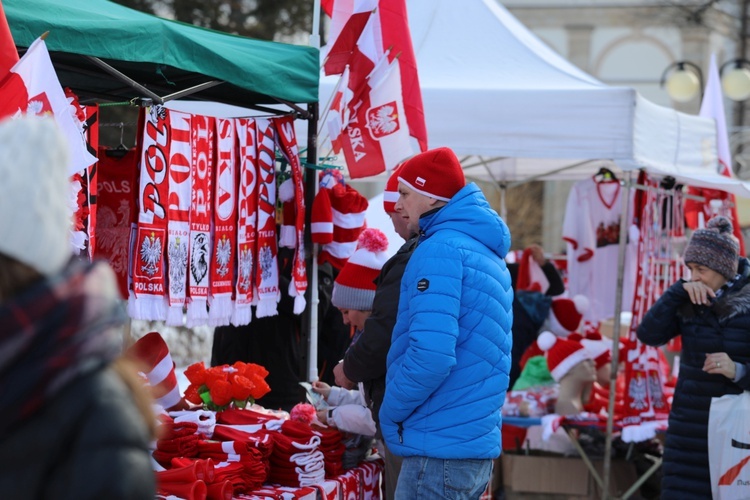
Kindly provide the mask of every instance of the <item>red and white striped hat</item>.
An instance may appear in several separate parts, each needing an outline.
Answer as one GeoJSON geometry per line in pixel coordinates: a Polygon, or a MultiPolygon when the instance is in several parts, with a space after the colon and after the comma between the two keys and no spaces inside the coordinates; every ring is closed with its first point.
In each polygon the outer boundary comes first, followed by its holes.
{"type": "Polygon", "coordinates": [[[372,310],[376,287],[375,281],[388,258],[386,253],[388,242],[386,235],[380,230],[373,228],[366,228],[359,239],[359,246],[335,279],[331,300],[333,305],[338,308],[365,311],[372,310]]]}
{"type": "Polygon", "coordinates": [[[335,183],[330,187],[320,189],[313,202],[311,217],[311,225],[312,241],[322,245],[318,258],[320,263],[329,262],[337,269],[341,269],[349,257],[353,254],[357,247],[357,240],[365,225],[365,216],[369,201],[351,186],[335,183]]]}
{"type": "Polygon", "coordinates": [[[579,342],[556,336],[553,332],[545,331],[540,334],[537,340],[539,348],[544,351],[550,373],[555,380],[559,382],[573,367],[587,359],[592,359],[590,352],[579,342]]]}
{"type": "Polygon", "coordinates": [[[151,391],[156,403],[166,410],[183,408],[188,407],[181,396],[174,368],[175,366],[171,357],[168,346],[160,334],[154,331],[147,334],[136,341],[128,350],[128,356],[136,360],[151,386],[151,391]]]}
{"type": "Polygon", "coordinates": [[[384,209],[387,214],[396,213],[395,205],[399,198],[398,185],[398,176],[402,164],[399,164],[392,172],[385,186],[383,194],[383,203],[384,209]]]}

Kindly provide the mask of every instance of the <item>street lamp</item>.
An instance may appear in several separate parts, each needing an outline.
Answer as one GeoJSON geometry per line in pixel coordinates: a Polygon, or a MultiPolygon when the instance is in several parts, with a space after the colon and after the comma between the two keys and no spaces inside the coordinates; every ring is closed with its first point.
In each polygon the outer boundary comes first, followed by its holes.
{"type": "Polygon", "coordinates": [[[689,102],[702,93],[703,87],[703,77],[700,68],[695,64],[688,61],[678,61],[671,64],[667,67],[662,75],[660,82],[660,87],[666,87],[667,92],[672,99],[678,102],[689,102]]]}
{"type": "Polygon", "coordinates": [[[746,59],[734,59],[722,65],[719,72],[721,76],[722,88],[725,95],[732,100],[737,101],[743,101],[750,98],[750,72],[747,68],[750,64],[746,59]],[[734,66],[726,72],[725,71],[729,66],[734,66]]]}

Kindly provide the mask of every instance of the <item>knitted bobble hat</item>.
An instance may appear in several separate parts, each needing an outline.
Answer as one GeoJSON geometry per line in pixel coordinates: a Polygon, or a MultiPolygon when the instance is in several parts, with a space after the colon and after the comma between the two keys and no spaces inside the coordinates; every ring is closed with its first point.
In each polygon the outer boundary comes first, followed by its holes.
{"type": "Polygon", "coordinates": [[[398,187],[398,178],[401,166],[399,164],[392,172],[386,184],[383,195],[383,204],[384,210],[387,214],[396,213],[395,205],[399,198],[398,187]]]}
{"type": "Polygon", "coordinates": [[[587,359],[592,359],[591,355],[580,342],[561,338],[549,331],[545,331],[540,334],[537,340],[540,349],[544,351],[550,373],[555,380],[559,382],[570,370],[578,364],[587,359]]]}
{"type": "Polygon", "coordinates": [[[347,309],[363,311],[371,311],[376,288],[375,280],[378,276],[382,267],[388,258],[386,252],[388,245],[388,239],[382,231],[372,228],[367,228],[361,234],[358,241],[358,248],[343,267],[335,280],[331,299],[334,306],[341,309],[347,309]]]}
{"type": "Polygon", "coordinates": [[[72,255],[69,241],[72,221],[68,200],[70,188],[67,169],[69,152],[65,139],[53,118],[24,115],[14,119],[6,119],[0,122],[0,221],[0,253],[13,258],[32,267],[43,275],[52,276],[63,268],[72,255]]]}
{"type": "Polygon", "coordinates": [[[738,262],[739,246],[733,234],[733,227],[730,220],[722,216],[717,216],[708,221],[705,228],[694,231],[684,253],[684,260],[686,264],[693,263],[707,267],[717,272],[729,280],[733,279],[737,272],[738,262]]]}
{"type": "Polygon", "coordinates": [[[466,182],[460,162],[453,151],[445,146],[418,154],[405,161],[399,172],[398,180],[406,185],[412,190],[426,196],[447,202],[461,189],[465,186],[466,182]]]}
{"type": "Polygon", "coordinates": [[[578,329],[584,313],[588,310],[589,303],[587,298],[582,295],[577,295],[572,298],[561,297],[553,299],[552,302],[549,317],[549,328],[551,332],[559,336],[566,337],[572,332],[578,329]]]}

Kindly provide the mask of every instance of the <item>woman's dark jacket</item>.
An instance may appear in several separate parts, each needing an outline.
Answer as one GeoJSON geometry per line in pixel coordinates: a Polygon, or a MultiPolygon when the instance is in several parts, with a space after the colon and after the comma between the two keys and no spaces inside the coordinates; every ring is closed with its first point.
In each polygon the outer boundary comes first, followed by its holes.
{"type": "Polygon", "coordinates": [[[682,349],[678,379],[670,414],[665,449],[663,467],[662,499],[711,498],[707,443],[707,428],[711,398],[731,394],[737,394],[750,389],[750,271],[750,262],[742,257],[739,262],[739,277],[731,287],[725,287],[721,295],[709,306],[692,304],[681,280],[671,286],[648,311],[637,331],[638,338],[647,345],[661,346],[677,335],[682,335],[682,349]],[[736,383],[721,375],[705,373],[702,369],[707,353],[726,352],[733,361],[746,365],[746,375],[736,383]]]}

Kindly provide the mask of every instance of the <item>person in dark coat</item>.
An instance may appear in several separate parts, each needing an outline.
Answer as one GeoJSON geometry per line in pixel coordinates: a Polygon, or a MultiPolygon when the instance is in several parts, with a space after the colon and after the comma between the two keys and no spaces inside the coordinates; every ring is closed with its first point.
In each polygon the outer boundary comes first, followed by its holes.
{"type": "Polygon", "coordinates": [[[379,422],[379,411],[384,397],[385,385],[386,359],[390,346],[392,329],[395,324],[400,292],[401,277],[417,243],[418,235],[409,232],[405,221],[395,210],[395,202],[398,198],[398,170],[394,170],[386,185],[384,193],[384,209],[391,219],[395,230],[406,241],[400,248],[384,265],[376,281],[377,287],[371,314],[365,323],[365,327],[357,342],[350,346],[342,362],[334,370],[337,385],[351,389],[357,382],[362,382],[366,404],[371,409],[376,425],[376,437],[384,447],[385,471],[385,499],[393,500],[402,458],[392,454],[384,444],[379,422]]]}
{"type": "Polygon", "coordinates": [[[152,401],[130,362],[122,357],[125,312],[120,300],[114,271],[104,262],[88,263],[71,257],[70,239],[72,224],[68,203],[69,193],[67,141],[52,118],[24,116],[0,123],[0,255],[0,437],[0,497],[6,500],[43,499],[153,499],[156,493],[155,476],[151,465],[149,443],[153,440],[156,421],[151,411],[152,401]]]}
{"type": "Polygon", "coordinates": [[[694,231],[683,258],[691,271],[691,281],[680,280],[671,286],[648,311],[637,330],[639,340],[647,345],[661,346],[677,335],[682,335],[682,349],[678,379],[669,418],[663,462],[662,499],[711,499],[707,430],[711,399],[729,394],[739,394],[750,388],[750,261],[738,256],[739,247],[733,235],[731,222],[722,216],[708,221],[707,228],[694,231]]]}

